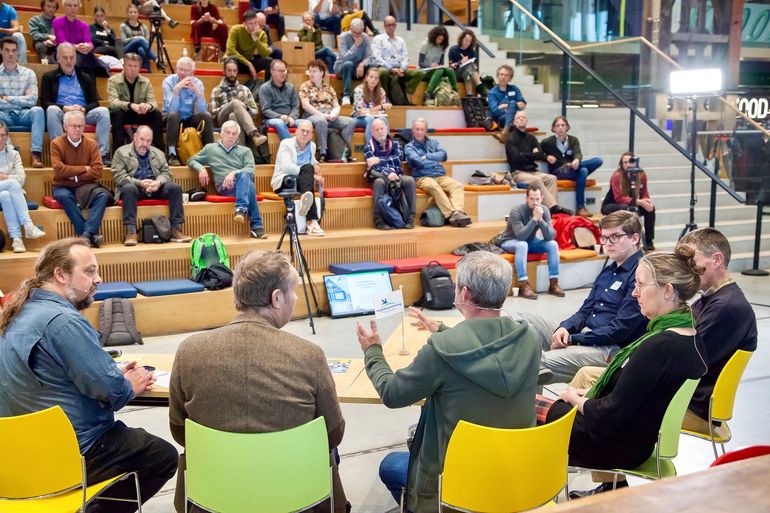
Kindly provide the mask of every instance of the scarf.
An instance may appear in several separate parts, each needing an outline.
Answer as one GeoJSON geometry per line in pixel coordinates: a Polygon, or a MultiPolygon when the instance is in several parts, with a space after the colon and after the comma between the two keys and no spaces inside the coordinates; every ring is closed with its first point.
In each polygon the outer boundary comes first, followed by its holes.
{"type": "Polygon", "coordinates": [[[586,397],[591,398],[597,397],[609,382],[612,376],[627,360],[644,341],[670,328],[694,328],[694,320],[689,310],[687,311],[673,311],[659,316],[649,321],[647,328],[647,332],[630,344],[618,352],[605,370],[600,376],[591,389],[587,392],[586,397]]]}

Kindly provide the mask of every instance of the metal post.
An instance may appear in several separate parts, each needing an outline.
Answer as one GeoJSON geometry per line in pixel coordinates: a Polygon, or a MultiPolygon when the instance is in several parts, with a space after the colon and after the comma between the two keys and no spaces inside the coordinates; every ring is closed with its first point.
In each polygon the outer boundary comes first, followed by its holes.
{"type": "Polygon", "coordinates": [[[569,95],[570,65],[570,60],[569,56],[565,53],[563,53],[562,68],[561,86],[562,90],[562,105],[561,112],[562,116],[567,116],[567,103],[569,95]]]}
{"type": "Polygon", "coordinates": [[[753,265],[752,269],[740,272],[741,274],[751,276],[768,276],[770,273],[767,271],[759,269],[759,258],[762,228],[763,207],[764,207],[763,191],[762,191],[757,201],[757,211],[756,222],[755,237],[753,261],[753,265]]]}
{"type": "MultiPolygon", "coordinates": [[[[709,219],[709,227],[713,228],[715,227],[715,223],[717,192],[717,185],[716,181],[712,179],[711,181],[709,219]]],[[[714,174],[719,177],[719,159],[715,157],[715,163],[714,174]]]]}
{"type": "Polygon", "coordinates": [[[636,116],[633,110],[630,110],[629,131],[629,136],[628,151],[634,152],[635,136],[635,120],[636,116]]]}
{"type": "Polygon", "coordinates": [[[412,19],[412,14],[413,2],[416,0],[405,0],[406,6],[407,29],[407,31],[411,31],[412,19]]]}

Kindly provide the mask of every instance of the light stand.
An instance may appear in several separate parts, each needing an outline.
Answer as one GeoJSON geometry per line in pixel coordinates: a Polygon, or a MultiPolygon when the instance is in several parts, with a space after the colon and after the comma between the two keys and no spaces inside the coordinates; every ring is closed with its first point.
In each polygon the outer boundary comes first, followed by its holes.
{"type": "Polygon", "coordinates": [[[697,201],[697,197],[695,189],[695,161],[697,157],[697,96],[687,99],[687,104],[692,110],[692,121],[690,133],[690,155],[691,159],[690,182],[689,221],[680,232],[679,239],[683,238],[686,234],[695,230],[698,228],[695,219],[695,208],[697,201]]]}

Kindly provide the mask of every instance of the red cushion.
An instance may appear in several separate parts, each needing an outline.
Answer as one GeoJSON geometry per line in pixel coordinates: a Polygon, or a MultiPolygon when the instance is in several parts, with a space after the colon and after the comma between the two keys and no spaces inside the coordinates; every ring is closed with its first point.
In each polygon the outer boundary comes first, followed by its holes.
{"type": "Polygon", "coordinates": [[[340,198],[357,197],[372,196],[372,190],[369,188],[343,187],[336,187],[334,188],[328,188],[324,189],[324,196],[327,198],[340,198]]]}
{"type": "Polygon", "coordinates": [[[84,132],[87,133],[95,133],[96,129],[96,125],[92,124],[86,124],[85,127],[84,132]]]}
{"type": "Polygon", "coordinates": [[[432,261],[437,261],[443,266],[448,269],[454,269],[457,262],[462,257],[452,254],[445,254],[441,255],[436,255],[378,261],[382,264],[393,266],[396,273],[404,273],[417,272],[424,268],[432,261]]]}
{"type": "Polygon", "coordinates": [[[529,252],[527,256],[527,261],[542,261],[547,260],[547,253],[535,253],[529,252]]]}
{"type": "MultiPolygon", "coordinates": [[[[268,133],[277,133],[275,129],[276,128],[270,127],[268,129],[268,133]]],[[[291,127],[289,128],[288,129],[289,133],[295,133],[295,127],[291,127]]]]}
{"type": "MultiPolygon", "coordinates": [[[[153,206],[168,205],[170,201],[163,199],[146,199],[137,201],[137,206],[153,206]]],[[[122,207],[122,200],[119,200],[117,204],[122,207]]]]}
{"type": "Polygon", "coordinates": [[[449,128],[433,129],[429,132],[433,134],[452,133],[484,133],[487,131],[481,127],[469,127],[461,128],[457,128],[449,128]]]}
{"type": "MultiPolygon", "coordinates": [[[[224,75],[222,70],[208,69],[196,69],[194,74],[197,76],[222,76],[224,75]]],[[[201,38],[201,42],[205,42],[203,40],[208,38],[201,38]]],[[[212,42],[216,43],[216,40],[212,40],[212,42]]]]}
{"type": "MultiPolygon", "coordinates": [[[[206,194],[206,201],[216,203],[235,203],[235,196],[227,196],[212,194],[206,194]]],[[[257,194],[257,200],[261,201],[265,198],[261,194],[257,194]]]]}
{"type": "Polygon", "coordinates": [[[63,206],[56,200],[51,196],[44,196],[43,201],[43,205],[48,208],[55,209],[63,209],[63,206]]]}

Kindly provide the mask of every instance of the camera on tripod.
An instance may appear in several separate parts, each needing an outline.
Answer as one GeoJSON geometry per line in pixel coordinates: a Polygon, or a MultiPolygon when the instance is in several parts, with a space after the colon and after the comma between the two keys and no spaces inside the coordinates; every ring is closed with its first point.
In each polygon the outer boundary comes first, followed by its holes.
{"type": "Polygon", "coordinates": [[[297,186],[297,181],[296,177],[292,176],[287,176],[283,178],[283,188],[279,195],[286,203],[286,200],[292,200],[295,196],[299,194],[297,186]]]}
{"type": "Polygon", "coordinates": [[[164,17],[161,11],[161,6],[154,6],[152,10],[148,15],[148,18],[152,25],[156,27],[160,26],[164,20],[164,17]]]}

